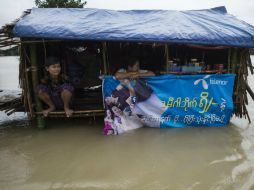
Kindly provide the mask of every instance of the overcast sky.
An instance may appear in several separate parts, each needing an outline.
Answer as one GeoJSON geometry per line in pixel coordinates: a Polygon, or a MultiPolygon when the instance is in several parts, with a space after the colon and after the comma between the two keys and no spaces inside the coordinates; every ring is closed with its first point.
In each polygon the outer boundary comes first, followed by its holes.
{"type": "MultiPolygon", "coordinates": [[[[131,0],[87,0],[87,4],[86,7],[93,8],[114,9],[118,10],[135,9],[157,9],[180,10],[203,9],[210,8],[218,6],[226,6],[229,13],[235,15],[240,19],[245,21],[253,25],[254,25],[254,0],[191,0],[131,0]]],[[[34,0],[0,0],[0,26],[4,25],[4,24],[12,21],[20,16],[24,10],[35,7],[34,0]]]]}

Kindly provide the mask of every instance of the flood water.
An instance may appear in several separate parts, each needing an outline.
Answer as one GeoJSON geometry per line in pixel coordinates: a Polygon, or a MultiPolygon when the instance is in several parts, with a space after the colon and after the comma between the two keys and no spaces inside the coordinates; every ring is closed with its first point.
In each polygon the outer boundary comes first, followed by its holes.
{"type": "MultiPolygon", "coordinates": [[[[1,190],[77,190],[118,190],[122,189],[143,190],[219,190],[248,190],[254,189],[254,104],[251,99],[248,108],[252,121],[250,125],[246,119],[232,118],[230,126],[219,128],[194,128],[172,129],[143,128],[118,136],[102,136],[103,123],[101,119],[94,121],[88,118],[84,119],[60,119],[47,122],[47,129],[41,130],[31,127],[24,113],[16,114],[8,118],[4,113],[0,113],[0,184],[1,190]]],[[[17,89],[17,82],[18,59],[14,57],[0,57],[0,89],[17,89]],[[6,64],[9,59],[10,65],[6,64]]],[[[250,76],[249,82],[254,90],[254,77],[250,76]]]]}

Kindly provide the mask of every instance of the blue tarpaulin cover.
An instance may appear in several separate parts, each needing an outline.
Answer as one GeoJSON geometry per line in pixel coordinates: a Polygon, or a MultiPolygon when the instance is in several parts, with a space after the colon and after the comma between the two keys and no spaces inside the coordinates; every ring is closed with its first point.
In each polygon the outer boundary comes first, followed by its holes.
{"type": "Polygon", "coordinates": [[[16,24],[13,30],[13,34],[18,37],[50,38],[59,39],[93,40],[108,41],[132,41],[155,42],[180,43],[211,45],[238,46],[239,47],[254,47],[254,27],[246,23],[227,13],[225,6],[211,9],[183,11],[159,10],[128,10],[122,11],[86,8],[33,8],[30,13],[19,20],[16,24]]]}

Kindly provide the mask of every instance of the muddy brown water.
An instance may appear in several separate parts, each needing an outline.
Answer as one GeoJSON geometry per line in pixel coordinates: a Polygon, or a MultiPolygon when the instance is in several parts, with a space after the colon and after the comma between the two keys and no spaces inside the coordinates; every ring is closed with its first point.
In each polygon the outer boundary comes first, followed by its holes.
{"type": "MultiPolygon", "coordinates": [[[[96,122],[88,118],[80,119],[60,119],[47,121],[47,129],[41,130],[30,127],[29,123],[24,114],[20,112],[8,118],[4,113],[0,113],[0,190],[47,190],[51,189],[58,190],[113,190],[126,189],[149,190],[203,190],[238,189],[243,190],[254,189],[254,104],[252,100],[248,107],[253,123],[249,125],[246,119],[232,118],[229,127],[213,128],[194,128],[172,129],[142,128],[117,136],[102,136],[103,118],[97,118],[96,122]]],[[[0,58],[0,85],[0,89],[15,89],[15,79],[3,83],[1,75],[4,64],[6,73],[6,62],[11,62],[10,67],[18,69],[18,59],[14,57],[0,58]]],[[[250,76],[249,80],[254,90],[254,77],[250,76]]],[[[14,73],[12,68],[7,72],[14,73]]]]}

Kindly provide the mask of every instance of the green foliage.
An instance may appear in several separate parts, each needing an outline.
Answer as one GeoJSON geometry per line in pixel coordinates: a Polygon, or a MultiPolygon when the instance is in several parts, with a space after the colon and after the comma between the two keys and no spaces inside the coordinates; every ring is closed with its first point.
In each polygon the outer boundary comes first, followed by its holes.
{"type": "Polygon", "coordinates": [[[83,8],[86,3],[87,3],[86,1],[82,2],[82,0],[35,0],[35,4],[40,8],[83,8]]]}

